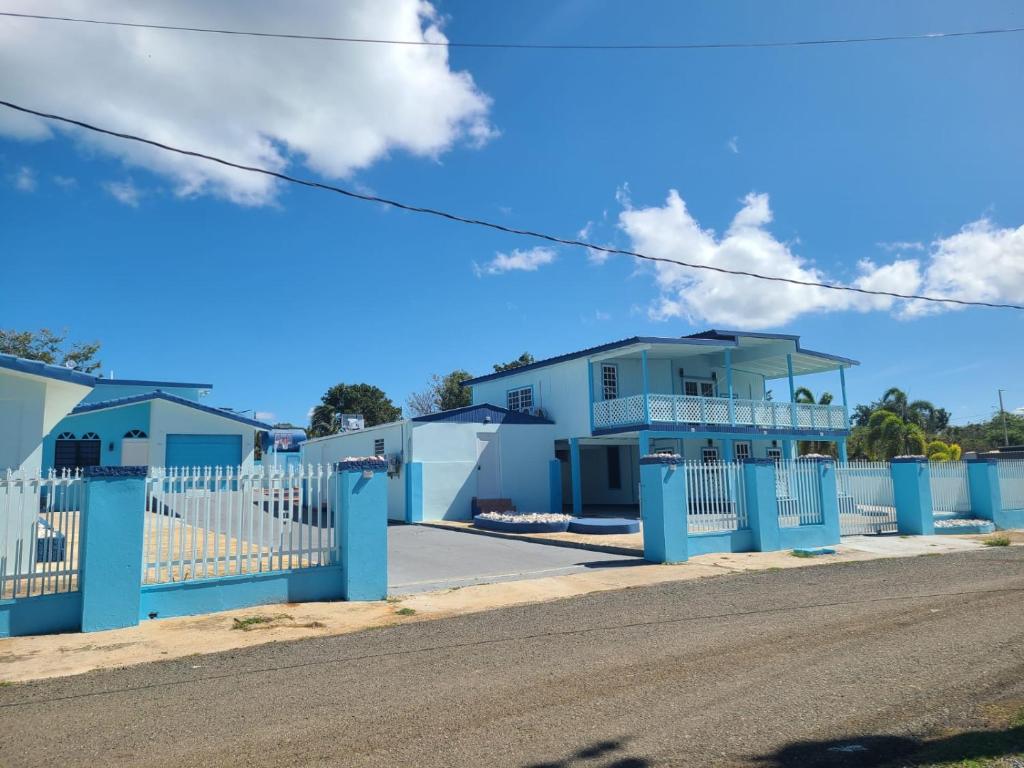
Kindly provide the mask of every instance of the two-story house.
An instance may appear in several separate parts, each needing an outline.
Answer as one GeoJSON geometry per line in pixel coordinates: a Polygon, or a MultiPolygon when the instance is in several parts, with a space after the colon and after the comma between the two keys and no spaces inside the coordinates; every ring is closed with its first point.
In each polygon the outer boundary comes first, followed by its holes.
{"type": "Polygon", "coordinates": [[[639,457],[654,451],[671,450],[690,460],[715,461],[745,457],[792,458],[799,440],[835,442],[840,461],[845,461],[845,444],[849,429],[844,370],[857,361],[802,348],[798,336],[711,330],[679,338],[633,337],[543,360],[519,368],[481,376],[466,382],[472,389],[474,404],[488,403],[543,416],[553,422],[554,455],[562,460],[564,497],[577,515],[586,507],[628,507],[638,504],[639,457]],[[795,403],[796,376],[838,371],[842,402],[839,406],[795,403]],[[790,401],[782,402],[768,396],[770,383],[785,380],[790,401]]]}

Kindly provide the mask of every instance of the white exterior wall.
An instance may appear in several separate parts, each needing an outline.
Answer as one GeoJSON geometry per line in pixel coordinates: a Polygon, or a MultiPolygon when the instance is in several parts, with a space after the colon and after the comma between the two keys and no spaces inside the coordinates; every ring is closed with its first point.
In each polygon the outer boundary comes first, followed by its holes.
{"type": "Polygon", "coordinates": [[[167,434],[200,434],[241,435],[242,443],[242,467],[252,468],[254,461],[254,446],[256,427],[165,400],[155,399],[150,402],[149,445],[149,465],[154,466],[165,466],[167,434]]]}
{"type": "Polygon", "coordinates": [[[0,470],[13,469],[37,475],[41,470],[43,437],[89,393],[92,387],[0,369],[0,470]]]}

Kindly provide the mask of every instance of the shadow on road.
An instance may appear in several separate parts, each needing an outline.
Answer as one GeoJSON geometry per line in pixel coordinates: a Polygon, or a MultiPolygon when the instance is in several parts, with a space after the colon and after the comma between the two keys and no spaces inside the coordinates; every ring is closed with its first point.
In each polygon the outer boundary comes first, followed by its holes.
{"type": "Polygon", "coordinates": [[[593,766],[593,768],[651,768],[652,764],[647,759],[622,754],[630,738],[601,741],[582,748],[562,759],[549,762],[533,763],[528,764],[523,768],[570,768],[570,766],[593,766]]]}

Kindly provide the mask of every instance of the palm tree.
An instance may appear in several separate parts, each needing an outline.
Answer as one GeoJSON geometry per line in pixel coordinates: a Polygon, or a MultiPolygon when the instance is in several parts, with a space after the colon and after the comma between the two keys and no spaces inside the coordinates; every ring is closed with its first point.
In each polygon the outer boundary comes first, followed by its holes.
{"type": "Polygon", "coordinates": [[[888,459],[901,455],[924,455],[926,438],[920,426],[901,418],[894,412],[887,410],[878,410],[870,418],[867,427],[866,444],[877,458],[888,459]]]}
{"type": "Polygon", "coordinates": [[[879,403],[878,408],[895,414],[900,417],[903,421],[915,424],[928,434],[934,434],[945,428],[948,424],[950,416],[946,410],[935,406],[932,402],[925,400],[909,401],[908,394],[898,388],[894,387],[886,391],[879,403]]]}
{"type": "Polygon", "coordinates": [[[947,443],[941,440],[933,440],[927,443],[927,454],[929,461],[943,462],[950,461],[960,461],[962,452],[961,446],[956,443],[947,443]]]}
{"type": "MultiPolygon", "coordinates": [[[[808,404],[831,405],[834,396],[829,392],[825,392],[816,400],[812,391],[806,387],[798,387],[794,392],[794,402],[802,404],[808,404]]],[[[833,443],[826,441],[799,441],[798,450],[801,456],[810,453],[835,456],[835,447],[833,443]]]]}

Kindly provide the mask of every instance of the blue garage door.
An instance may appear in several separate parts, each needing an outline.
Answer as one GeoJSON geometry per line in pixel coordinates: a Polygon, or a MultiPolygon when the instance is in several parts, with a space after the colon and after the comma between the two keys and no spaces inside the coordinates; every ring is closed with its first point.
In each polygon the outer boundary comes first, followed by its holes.
{"type": "Polygon", "coordinates": [[[167,434],[165,463],[167,467],[236,467],[241,464],[242,454],[242,435],[167,434]]]}

